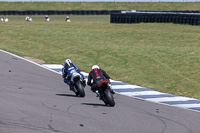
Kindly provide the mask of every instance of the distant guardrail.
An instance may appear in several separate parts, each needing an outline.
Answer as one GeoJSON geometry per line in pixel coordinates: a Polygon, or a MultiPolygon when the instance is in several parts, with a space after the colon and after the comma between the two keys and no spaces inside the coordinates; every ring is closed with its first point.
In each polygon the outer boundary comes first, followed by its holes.
{"type": "Polygon", "coordinates": [[[116,2],[114,3],[119,2],[200,2],[200,0],[0,0],[0,2],[116,2]]]}

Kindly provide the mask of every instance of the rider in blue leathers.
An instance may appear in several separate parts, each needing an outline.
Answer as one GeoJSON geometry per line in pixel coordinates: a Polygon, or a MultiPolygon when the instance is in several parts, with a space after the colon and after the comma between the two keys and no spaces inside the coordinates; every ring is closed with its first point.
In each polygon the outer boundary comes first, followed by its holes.
{"type": "Polygon", "coordinates": [[[64,63],[64,67],[62,69],[62,77],[64,78],[64,82],[68,84],[70,86],[70,90],[73,90],[74,87],[69,80],[70,80],[71,76],[71,74],[70,73],[74,71],[74,70],[80,74],[82,79],[83,79],[83,81],[84,87],[86,85],[84,76],[82,76],[84,75],[80,73],[81,71],[80,70],[76,65],[72,63],[70,59],[66,59],[64,63]]]}

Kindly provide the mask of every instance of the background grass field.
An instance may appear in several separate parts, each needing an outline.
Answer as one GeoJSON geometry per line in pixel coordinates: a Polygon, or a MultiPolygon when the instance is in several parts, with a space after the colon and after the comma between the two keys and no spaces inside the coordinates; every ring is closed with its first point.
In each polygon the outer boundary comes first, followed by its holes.
{"type": "Polygon", "coordinates": [[[142,10],[161,11],[170,11],[190,10],[200,10],[200,2],[187,2],[183,3],[179,2],[152,2],[154,3],[148,2],[116,2],[118,3],[110,2],[90,2],[92,3],[86,2],[39,2],[23,2],[25,3],[19,2],[0,2],[0,10],[25,10],[142,10]]]}
{"type": "Polygon", "coordinates": [[[110,24],[110,15],[104,16],[80,16],[76,15],[70,16],[72,23],[67,23],[64,21],[66,16],[50,16],[51,22],[48,23],[44,22],[44,16],[39,16],[29,16],[33,18],[33,22],[25,22],[25,16],[6,16],[10,19],[8,23],[0,22],[0,48],[7,51],[14,53],[21,56],[28,56],[44,60],[47,63],[55,63],[62,64],[66,58],[70,58],[82,70],[86,72],[90,72],[92,64],[97,64],[106,71],[111,77],[113,79],[153,89],[158,91],[200,99],[200,48],[200,26],[183,25],[167,23],[150,23],[128,24],[110,24]]]}

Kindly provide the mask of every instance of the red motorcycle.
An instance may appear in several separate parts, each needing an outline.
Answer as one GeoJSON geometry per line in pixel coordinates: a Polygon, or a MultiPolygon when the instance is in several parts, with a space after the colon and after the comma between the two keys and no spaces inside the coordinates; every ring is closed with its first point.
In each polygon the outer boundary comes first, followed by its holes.
{"type": "Polygon", "coordinates": [[[106,105],[110,105],[108,106],[114,107],[115,106],[115,102],[113,97],[113,93],[112,95],[110,87],[108,84],[109,84],[109,81],[102,81],[98,86],[97,89],[98,87],[98,92],[100,96],[100,100],[102,100],[105,104],[106,105]]]}

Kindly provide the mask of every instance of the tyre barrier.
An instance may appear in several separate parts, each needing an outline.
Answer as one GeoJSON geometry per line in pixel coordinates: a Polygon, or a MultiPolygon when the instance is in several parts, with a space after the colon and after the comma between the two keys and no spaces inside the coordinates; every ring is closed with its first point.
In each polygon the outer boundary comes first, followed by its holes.
{"type": "Polygon", "coordinates": [[[112,13],[110,17],[110,23],[142,23],[140,22],[147,23],[168,23],[183,24],[196,25],[200,25],[200,14],[198,13],[176,13],[168,12],[170,13],[163,12],[165,13],[159,12],[155,13],[157,12],[152,13],[148,12],[149,13],[141,12],[135,12],[131,13],[112,13]]]}
{"type": "MultiPolygon", "coordinates": [[[[180,11],[182,10],[178,11],[174,11],[173,10],[169,11],[158,11],[161,12],[174,13],[200,13],[200,11],[194,11],[190,10],[180,11]]],[[[159,12],[157,11],[152,11],[140,10],[140,12],[159,12]]]]}
{"type": "Polygon", "coordinates": [[[119,13],[122,11],[120,10],[76,10],[60,11],[53,10],[41,11],[36,11],[30,10],[28,11],[0,11],[0,15],[110,15],[112,13],[119,13]]]}

